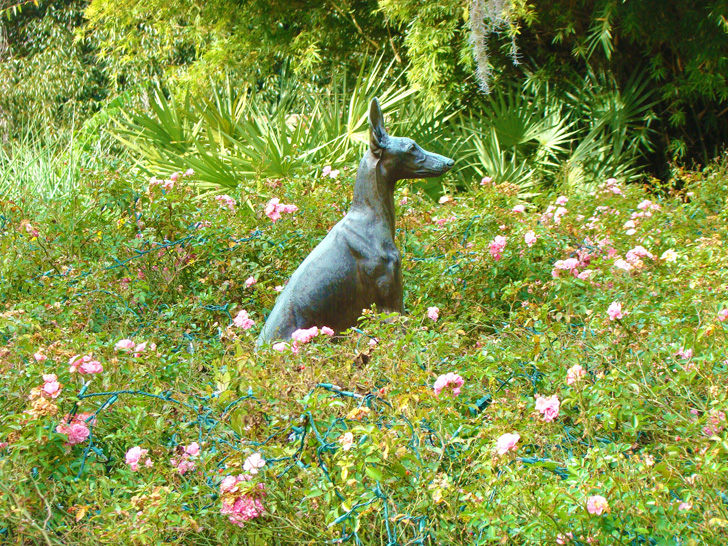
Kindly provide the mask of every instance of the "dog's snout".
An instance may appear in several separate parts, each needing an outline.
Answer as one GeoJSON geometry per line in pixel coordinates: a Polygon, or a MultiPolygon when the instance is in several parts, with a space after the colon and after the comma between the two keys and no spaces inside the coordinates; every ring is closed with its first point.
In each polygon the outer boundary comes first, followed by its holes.
{"type": "Polygon", "coordinates": [[[447,160],[446,158],[445,165],[448,167],[452,167],[454,164],[454,160],[449,158],[447,160]]]}

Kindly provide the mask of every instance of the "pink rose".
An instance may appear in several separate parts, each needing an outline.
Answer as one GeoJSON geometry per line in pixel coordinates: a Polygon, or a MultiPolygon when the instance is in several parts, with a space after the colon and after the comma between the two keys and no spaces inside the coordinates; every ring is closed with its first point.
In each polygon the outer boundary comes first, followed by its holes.
{"type": "Polygon", "coordinates": [[[323,326],[320,330],[321,334],[329,336],[333,336],[335,332],[333,332],[335,331],[327,326],[323,326]]]}
{"type": "Polygon", "coordinates": [[[103,366],[99,361],[89,360],[83,362],[78,369],[78,372],[82,374],[90,374],[99,373],[103,372],[103,366]]]}
{"type": "Polygon", "coordinates": [[[245,282],[245,286],[249,288],[250,287],[257,283],[256,279],[252,276],[251,276],[247,278],[245,282]]]}
{"type": "Polygon", "coordinates": [[[122,339],[116,343],[115,348],[117,350],[123,350],[127,351],[133,349],[135,345],[135,344],[132,340],[128,339],[122,339]]]}
{"type": "Polygon", "coordinates": [[[254,453],[246,459],[243,466],[243,469],[251,474],[257,474],[259,469],[265,466],[266,462],[260,454],[261,453],[254,453]]]}
{"type": "Polygon", "coordinates": [[[581,380],[586,374],[586,372],[582,366],[577,364],[570,368],[567,372],[567,384],[571,385],[581,380]]]}
{"type": "MultiPolygon", "coordinates": [[[[271,221],[275,222],[281,218],[281,213],[292,213],[297,211],[298,207],[294,205],[282,204],[278,198],[272,198],[268,203],[265,209],[265,213],[271,220],[271,221]]],[[[338,176],[338,170],[337,173],[338,176]]]]}
{"type": "Polygon", "coordinates": [[[255,324],[253,320],[249,318],[248,312],[245,310],[241,310],[233,320],[233,324],[237,327],[239,327],[245,330],[252,328],[255,324]]]}
{"type": "Polygon", "coordinates": [[[185,447],[185,453],[189,455],[190,456],[195,456],[199,455],[200,451],[200,448],[198,443],[196,441],[185,447]]]}
{"type": "Polygon", "coordinates": [[[513,207],[512,212],[517,213],[524,213],[525,211],[525,206],[521,204],[520,204],[513,207]]]}
{"type": "Polygon", "coordinates": [[[40,362],[39,363],[44,361],[47,360],[47,357],[43,354],[41,352],[37,352],[33,355],[36,362],[40,362]]]}
{"type": "Polygon", "coordinates": [[[220,492],[224,494],[225,493],[236,492],[238,489],[237,485],[239,480],[234,476],[226,476],[222,481],[220,485],[220,492]]]}
{"type": "Polygon", "coordinates": [[[718,317],[719,321],[723,322],[727,320],[728,318],[728,308],[725,308],[718,312],[718,317]]]}
{"type": "Polygon", "coordinates": [[[503,455],[508,451],[517,449],[514,447],[520,438],[520,435],[517,433],[505,433],[498,438],[496,445],[498,454],[503,455]]]}
{"type": "Polygon", "coordinates": [[[496,236],[490,244],[489,246],[489,250],[493,258],[497,261],[501,259],[503,251],[506,245],[506,238],[503,236],[496,236]]]}
{"type": "Polygon", "coordinates": [[[90,436],[90,431],[85,420],[92,416],[88,413],[74,415],[69,424],[69,416],[64,417],[61,423],[56,428],[56,432],[66,435],[68,438],[66,445],[74,445],[82,443],[90,436]]]}
{"type": "Polygon", "coordinates": [[[553,395],[547,398],[537,395],[535,404],[536,410],[540,412],[544,421],[549,422],[557,418],[559,414],[560,404],[557,395],[553,395]]]}
{"type": "Polygon", "coordinates": [[[459,395],[462,387],[464,383],[464,379],[458,374],[450,372],[439,376],[434,385],[434,393],[439,397],[441,392],[448,386],[453,386],[452,391],[454,395],[459,395]]]}
{"type": "Polygon", "coordinates": [[[140,446],[136,446],[129,449],[126,454],[125,459],[126,463],[131,466],[131,470],[135,472],[139,470],[139,460],[143,457],[148,453],[148,449],[142,449],[140,446]]]}
{"type": "Polygon", "coordinates": [[[216,199],[221,206],[225,207],[234,212],[237,202],[233,198],[226,194],[223,195],[219,195],[214,198],[216,199]]]}
{"type": "Polygon", "coordinates": [[[309,342],[319,334],[319,329],[315,326],[308,329],[299,329],[295,331],[291,334],[291,338],[296,342],[304,344],[309,342]]]}
{"type": "Polygon", "coordinates": [[[622,304],[615,301],[609,307],[607,311],[610,320],[612,321],[623,318],[624,314],[622,310],[622,304]]]}
{"type": "Polygon", "coordinates": [[[428,318],[429,318],[434,321],[437,321],[439,317],[439,309],[440,308],[432,306],[434,307],[428,307],[427,314],[428,318]]]}
{"type": "Polygon", "coordinates": [[[524,236],[524,239],[528,247],[531,247],[536,241],[538,237],[537,236],[533,230],[529,230],[524,236]]]}
{"type": "Polygon", "coordinates": [[[598,495],[590,496],[587,502],[587,509],[590,514],[600,515],[605,512],[609,512],[609,505],[605,497],[598,495]]]}
{"type": "Polygon", "coordinates": [[[57,398],[61,392],[62,388],[61,384],[57,380],[57,376],[54,374],[44,374],[43,376],[44,384],[42,389],[45,394],[51,396],[51,398],[57,398]]]}

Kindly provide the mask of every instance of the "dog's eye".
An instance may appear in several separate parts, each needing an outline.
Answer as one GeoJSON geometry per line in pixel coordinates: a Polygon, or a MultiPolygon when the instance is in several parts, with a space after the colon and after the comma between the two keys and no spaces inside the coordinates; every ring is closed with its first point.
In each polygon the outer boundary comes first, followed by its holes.
{"type": "Polygon", "coordinates": [[[416,144],[413,142],[408,145],[408,151],[410,152],[414,152],[416,148],[416,144]]]}

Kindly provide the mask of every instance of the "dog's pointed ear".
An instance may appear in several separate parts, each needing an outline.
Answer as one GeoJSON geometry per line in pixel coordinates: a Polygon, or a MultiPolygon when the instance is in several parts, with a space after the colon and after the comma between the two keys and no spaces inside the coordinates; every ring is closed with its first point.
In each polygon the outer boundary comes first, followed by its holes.
{"type": "Polygon", "coordinates": [[[370,136],[370,150],[376,157],[380,156],[382,149],[386,148],[388,135],[385,128],[383,115],[378,102],[376,98],[371,100],[369,112],[370,136]]]}

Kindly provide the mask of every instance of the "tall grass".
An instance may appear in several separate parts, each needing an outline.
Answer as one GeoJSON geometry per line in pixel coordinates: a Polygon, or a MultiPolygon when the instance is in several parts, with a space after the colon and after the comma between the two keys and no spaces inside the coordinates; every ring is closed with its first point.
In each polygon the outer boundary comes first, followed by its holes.
{"type": "Polygon", "coordinates": [[[79,189],[78,182],[81,171],[85,169],[98,168],[100,159],[109,153],[109,142],[101,139],[79,139],[72,130],[59,133],[54,133],[39,131],[23,131],[24,136],[19,140],[11,140],[0,146],[0,200],[16,200],[25,195],[47,200],[62,200],[76,195],[79,189]]]}

